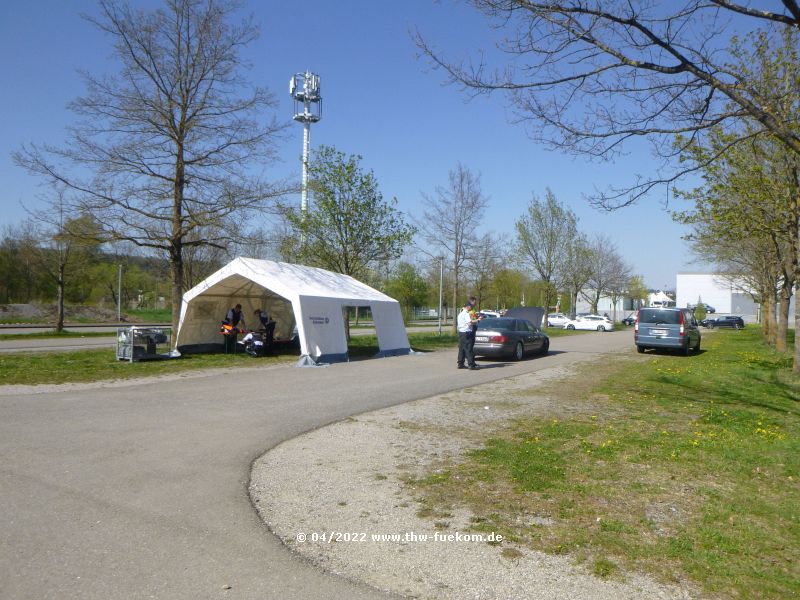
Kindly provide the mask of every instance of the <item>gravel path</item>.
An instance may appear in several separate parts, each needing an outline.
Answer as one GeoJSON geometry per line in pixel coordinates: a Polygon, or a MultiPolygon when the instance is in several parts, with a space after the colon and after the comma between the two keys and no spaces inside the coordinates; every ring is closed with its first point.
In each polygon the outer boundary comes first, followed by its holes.
{"type": "Polygon", "coordinates": [[[253,463],[249,493],[263,521],[295,552],[328,571],[412,598],[459,599],[610,599],[683,599],[693,597],[693,591],[664,586],[640,575],[628,574],[623,582],[597,579],[566,557],[551,556],[522,547],[503,555],[509,544],[494,545],[462,538],[470,534],[468,510],[453,515],[446,524],[417,517],[418,505],[403,480],[429,473],[441,461],[457,457],[491,431],[516,416],[568,411],[547,397],[518,392],[568,377],[569,369],[560,366],[359,415],[282,443],[253,463]]]}

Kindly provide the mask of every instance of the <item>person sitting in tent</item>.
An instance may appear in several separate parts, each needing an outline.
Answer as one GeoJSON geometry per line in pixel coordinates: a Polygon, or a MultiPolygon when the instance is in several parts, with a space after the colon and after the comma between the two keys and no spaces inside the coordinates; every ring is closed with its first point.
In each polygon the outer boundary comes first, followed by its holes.
{"type": "Polygon", "coordinates": [[[274,331],[276,326],[276,322],[270,318],[266,311],[257,308],[254,314],[261,324],[260,332],[263,332],[264,340],[268,349],[271,349],[274,339],[274,331]]]}
{"type": "Polygon", "coordinates": [[[247,333],[240,343],[244,345],[245,352],[254,357],[260,357],[265,355],[267,349],[262,334],[257,332],[252,331],[247,333]]]}

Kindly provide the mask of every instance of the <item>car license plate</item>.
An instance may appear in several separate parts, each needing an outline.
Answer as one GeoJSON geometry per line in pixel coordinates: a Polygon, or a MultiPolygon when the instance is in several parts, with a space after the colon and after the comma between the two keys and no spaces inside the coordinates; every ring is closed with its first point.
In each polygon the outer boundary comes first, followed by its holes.
{"type": "Polygon", "coordinates": [[[476,342],[486,342],[488,341],[488,337],[484,336],[478,336],[475,338],[476,342]]]}
{"type": "Polygon", "coordinates": [[[663,336],[667,335],[667,331],[663,329],[651,329],[650,331],[651,335],[656,336],[663,336]]]}

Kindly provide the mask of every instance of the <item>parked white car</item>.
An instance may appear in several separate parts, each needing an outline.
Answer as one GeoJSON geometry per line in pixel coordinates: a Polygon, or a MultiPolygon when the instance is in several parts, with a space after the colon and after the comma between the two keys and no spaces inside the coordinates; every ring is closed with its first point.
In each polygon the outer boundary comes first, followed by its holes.
{"type": "Polygon", "coordinates": [[[563,325],[563,329],[578,330],[609,331],[613,331],[614,325],[612,321],[607,317],[596,315],[577,316],[575,320],[569,320],[563,325]]]}
{"type": "Polygon", "coordinates": [[[484,318],[497,318],[501,317],[501,313],[496,311],[488,310],[481,310],[479,314],[484,318]]]}
{"type": "Polygon", "coordinates": [[[549,327],[563,327],[569,319],[565,314],[561,313],[551,313],[547,315],[546,324],[549,327]]]}

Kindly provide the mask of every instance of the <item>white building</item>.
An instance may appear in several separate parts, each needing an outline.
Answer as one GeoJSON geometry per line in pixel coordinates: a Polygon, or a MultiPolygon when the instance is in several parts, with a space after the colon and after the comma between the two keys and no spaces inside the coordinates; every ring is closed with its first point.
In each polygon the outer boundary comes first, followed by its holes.
{"type": "MultiPolygon", "coordinates": [[[[638,302],[628,297],[622,297],[617,300],[615,309],[614,303],[610,297],[602,294],[598,300],[597,309],[597,313],[601,315],[606,314],[613,318],[616,314],[616,319],[620,320],[634,312],[639,306],[644,304],[642,300],[638,302]]],[[[591,312],[591,303],[590,298],[592,293],[590,289],[578,294],[575,310],[575,314],[586,314],[591,312]]]]}
{"type": "Polygon", "coordinates": [[[728,279],[712,273],[678,273],[676,281],[676,306],[681,307],[697,304],[699,302],[714,307],[716,313],[741,315],[746,321],[753,322],[757,321],[760,307],[755,303],[744,285],[733,283],[728,279]]]}

